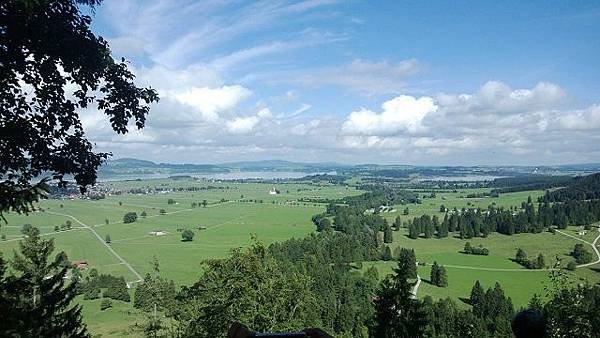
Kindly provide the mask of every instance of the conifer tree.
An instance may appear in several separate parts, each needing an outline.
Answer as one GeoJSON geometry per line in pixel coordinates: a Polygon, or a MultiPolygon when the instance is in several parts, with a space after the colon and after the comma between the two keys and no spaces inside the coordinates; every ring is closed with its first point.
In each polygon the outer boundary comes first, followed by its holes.
{"type": "Polygon", "coordinates": [[[386,224],[386,227],[384,231],[384,243],[392,243],[393,241],[393,234],[392,230],[390,226],[386,224]]]}
{"type": "Polygon", "coordinates": [[[40,239],[38,228],[33,228],[28,237],[19,243],[19,253],[15,253],[11,268],[18,274],[3,278],[5,266],[4,262],[0,262],[0,314],[0,336],[43,337],[90,337],[81,316],[81,307],[77,305],[71,307],[70,305],[76,295],[76,282],[65,278],[69,267],[63,264],[65,255],[59,254],[52,260],[50,256],[54,250],[53,239],[47,240],[40,239]]]}
{"type": "Polygon", "coordinates": [[[427,323],[427,315],[423,304],[417,300],[412,298],[412,284],[407,280],[410,278],[410,264],[405,261],[399,261],[393,276],[388,276],[381,284],[374,302],[375,308],[375,314],[373,323],[370,329],[370,335],[374,337],[388,338],[397,337],[420,337],[424,336],[427,323]]]}

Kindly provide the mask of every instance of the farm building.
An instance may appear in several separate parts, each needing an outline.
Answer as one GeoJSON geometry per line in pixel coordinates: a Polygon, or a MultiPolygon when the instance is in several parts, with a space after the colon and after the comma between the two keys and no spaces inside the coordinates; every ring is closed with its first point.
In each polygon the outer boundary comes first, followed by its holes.
{"type": "Polygon", "coordinates": [[[168,235],[167,234],[167,232],[160,230],[154,230],[150,232],[149,235],[158,236],[168,235]]]}
{"type": "Polygon", "coordinates": [[[87,261],[83,260],[76,260],[72,262],[73,269],[74,268],[75,268],[79,270],[85,270],[88,268],[88,264],[87,261]]]}

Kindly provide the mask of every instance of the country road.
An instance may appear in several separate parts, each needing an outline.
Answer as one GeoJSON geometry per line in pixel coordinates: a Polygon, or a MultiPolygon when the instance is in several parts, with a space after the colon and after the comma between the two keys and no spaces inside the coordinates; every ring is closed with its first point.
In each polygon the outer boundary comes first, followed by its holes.
{"type": "Polygon", "coordinates": [[[136,283],[143,281],[142,276],[132,267],[130,263],[120,256],[94,229],[73,216],[66,214],[59,213],[50,211],[46,211],[47,213],[61,216],[68,217],[72,219],[78,223],[83,227],[88,230],[92,232],[98,240],[124,265],[139,279],[127,283],[129,287],[130,285],[136,283]]]}
{"type": "Polygon", "coordinates": [[[588,244],[591,245],[596,254],[597,258],[597,260],[596,261],[584,264],[578,265],[577,268],[585,267],[600,263],[600,252],[597,247],[596,245],[598,241],[599,239],[600,241],[600,227],[597,228],[599,233],[592,243],[582,239],[566,233],[560,230],[556,229],[556,231],[566,236],[570,237],[588,244]]]}
{"type": "Polygon", "coordinates": [[[412,297],[413,299],[417,299],[418,298],[417,295],[418,289],[421,283],[421,278],[417,273],[417,280],[411,292],[412,293],[412,297]]]}

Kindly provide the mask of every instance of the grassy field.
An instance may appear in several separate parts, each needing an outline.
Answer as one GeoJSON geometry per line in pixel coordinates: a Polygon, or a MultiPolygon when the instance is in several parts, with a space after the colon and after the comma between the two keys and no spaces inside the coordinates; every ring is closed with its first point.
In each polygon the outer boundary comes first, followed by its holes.
{"type": "MultiPolygon", "coordinates": [[[[56,248],[67,253],[71,260],[87,260],[91,268],[97,268],[101,272],[124,276],[129,283],[137,280],[135,274],[126,266],[93,234],[92,229],[102,238],[110,234],[112,248],[141,275],[151,271],[151,261],[155,256],[160,264],[162,275],[173,280],[179,285],[188,285],[196,281],[202,272],[201,262],[206,259],[225,257],[232,248],[248,246],[253,235],[266,244],[294,237],[302,237],[314,231],[311,216],[324,210],[325,204],[298,202],[303,198],[339,198],[362,193],[353,187],[325,186],[311,184],[279,182],[275,184],[220,182],[185,179],[157,179],[153,180],[104,183],[105,187],[124,191],[119,195],[110,195],[99,201],[81,199],[63,200],[46,200],[39,203],[39,211],[26,216],[7,214],[8,223],[0,226],[0,234],[6,235],[6,240],[0,242],[0,250],[9,258],[22,236],[20,231],[23,224],[28,223],[40,228],[43,235],[55,239],[56,248]],[[140,194],[129,194],[129,189],[158,188],[172,190],[183,187],[197,187],[205,190],[140,194]],[[145,211],[147,215],[130,224],[122,224],[123,214],[133,211],[139,215],[145,211]],[[196,234],[192,242],[181,242],[180,229],[191,228],[196,234]],[[54,227],[63,224],[68,220],[72,221],[72,229],[55,232],[54,227]],[[192,207],[192,203],[200,203],[207,200],[208,206],[192,207]],[[149,235],[153,230],[167,233],[162,236],[149,235]],[[278,195],[268,194],[272,187],[280,191],[278,195]],[[169,199],[175,200],[174,204],[168,204],[169,199]],[[167,214],[159,214],[162,208],[167,214]]],[[[517,306],[524,305],[534,292],[544,295],[544,288],[549,286],[548,271],[527,271],[511,260],[517,248],[523,248],[533,258],[539,253],[545,254],[547,264],[552,265],[558,255],[565,264],[571,259],[568,254],[578,240],[559,234],[524,234],[509,236],[494,234],[485,239],[479,238],[469,240],[475,246],[481,244],[490,250],[490,256],[474,256],[460,253],[466,241],[455,238],[411,240],[407,237],[405,229],[395,232],[392,247],[407,247],[415,249],[418,260],[429,264],[418,269],[424,280],[429,278],[429,265],[434,261],[447,266],[449,281],[448,288],[438,288],[425,282],[420,285],[419,296],[430,295],[435,298],[450,297],[457,299],[467,297],[475,280],[480,280],[485,287],[492,286],[498,280],[517,306]]],[[[439,211],[441,203],[447,208],[472,206],[485,208],[492,203],[502,207],[518,206],[530,196],[535,199],[543,191],[534,191],[504,194],[497,198],[464,198],[469,193],[484,191],[480,189],[463,189],[456,192],[438,192],[435,198],[425,198],[421,204],[409,204],[409,216],[401,215],[405,206],[398,205],[395,212],[381,214],[392,222],[398,214],[403,220],[424,214],[443,216],[439,211]]],[[[145,315],[134,310],[130,304],[113,300],[113,308],[100,312],[99,300],[90,301],[80,300],[84,308],[84,317],[93,333],[107,336],[140,335],[131,328],[145,320],[145,315]]],[[[600,275],[592,268],[580,268],[572,276],[573,281],[581,278],[595,283],[600,275]]],[[[364,268],[375,264],[382,276],[390,272],[394,262],[366,262],[364,268]]],[[[596,237],[596,232],[578,236],[574,227],[566,232],[591,242],[596,237]]]]}
{"type": "MultiPolygon", "coordinates": [[[[465,240],[454,237],[439,239],[425,239],[421,238],[414,240],[407,237],[405,228],[394,233],[394,242],[389,246],[393,248],[400,247],[415,249],[418,261],[427,264],[419,267],[419,274],[424,280],[419,289],[418,296],[431,295],[434,299],[449,297],[456,299],[468,297],[475,281],[479,280],[484,288],[493,287],[495,282],[499,282],[516,306],[525,306],[534,293],[545,296],[547,288],[552,288],[549,270],[527,270],[512,261],[518,248],[525,250],[530,258],[535,259],[540,252],[545,256],[546,264],[550,267],[560,260],[563,267],[573,259],[569,254],[578,240],[558,233],[554,234],[547,232],[536,234],[517,234],[510,236],[494,233],[487,238],[476,238],[465,240]],[[434,261],[446,267],[450,286],[441,289],[428,283],[431,265],[434,261]],[[467,240],[474,246],[482,245],[490,250],[489,256],[468,255],[461,252],[467,240]]],[[[592,283],[600,282],[600,274],[596,271],[600,265],[596,265],[569,272],[571,282],[581,282],[586,280],[592,283]]],[[[381,276],[391,273],[395,262],[368,262],[363,265],[364,269],[375,265],[381,276]]],[[[578,227],[570,227],[563,232],[590,242],[598,235],[598,231],[591,231],[582,237],[577,234],[578,227]]]]}
{"type": "Polygon", "coordinates": [[[441,205],[450,210],[456,207],[458,209],[471,207],[484,209],[493,204],[498,207],[510,208],[511,206],[520,207],[522,202],[526,201],[530,195],[534,201],[545,193],[541,190],[527,191],[503,194],[496,198],[492,197],[468,198],[466,196],[471,193],[476,193],[489,192],[489,189],[460,189],[455,192],[437,192],[435,198],[428,197],[429,193],[419,193],[422,203],[420,204],[394,205],[395,211],[383,213],[382,216],[393,222],[398,215],[404,220],[411,219],[414,217],[426,214],[433,216],[436,215],[442,220],[444,216],[444,212],[440,212],[441,205]],[[403,210],[408,207],[409,211],[409,215],[403,215],[403,210]]]}

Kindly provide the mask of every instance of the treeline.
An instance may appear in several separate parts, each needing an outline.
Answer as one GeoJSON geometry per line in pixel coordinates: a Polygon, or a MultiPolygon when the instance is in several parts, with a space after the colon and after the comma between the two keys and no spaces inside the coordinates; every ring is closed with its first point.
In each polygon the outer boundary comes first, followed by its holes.
{"type": "Polygon", "coordinates": [[[312,175],[308,175],[301,178],[293,179],[291,180],[300,182],[309,181],[313,183],[318,183],[325,182],[336,185],[343,185],[348,178],[348,177],[342,175],[320,174],[316,174],[312,175]]]}
{"type": "Polygon", "coordinates": [[[342,198],[343,202],[352,207],[360,207],[364,210],[385,205],[389,205],[413,203],[417,203],[419,200],[419,196],[414,192],[403,189],[380,185],[366,184],[358,187],[359,189],[368,191],[367,192],[357,196],[349,196],[342,198]]]}
{"type": "Polygon", "coordinates": [[[77,294],[83,294],[84,299],[97,299],[101,297],[128,302],[131,300],[125,280],[122,276],[118,277],[107,274],[98,274],[97,269],[92,269],[84,281],[78,280],[77,285],[77,294]]]}
{"type": "Polygon", "coordinates": [[[501,193],[517,192],[521,191],[536,190],[544,190],[552,188],[564,186],[573,181],[573,177],[568,176],[532,175],[525,175],[513,177],[499,178],[495,179],[486,186],[492,188],[492,192],[501,193]]]}
{"type": "Polygon", "coordinates": [[[600,199],[600,173],[575,178],[567,187],[553,191],[548,191],[544,196],[540,198],[540,201],[545,202],[564,202],[574,200],[587,200],[600,199]]]}
{"type": "Polygon", "coordinates": [[[409,237],[415,239],[421,237],[429,238],[434,237],[443,238],[452,233],[461,238],[466,239],[476,237],[487,237],[490,233],[495,232],[510,235],[517,233],[539,233],[553,225],[564,230],[568,225],[585,226],[589,228],[591,224],[600,220],[600,200],[581,201],[571,200],[565,203],[540,203],[536,209],[530,197],[527,202],[523,202],[521,210],[499,208],[491,204],[486,210],[478,209],[455,209],[445,214],[444,219],[440,222],[436,216],[423,215],[408,221],[409,237]]]}

